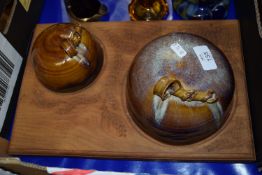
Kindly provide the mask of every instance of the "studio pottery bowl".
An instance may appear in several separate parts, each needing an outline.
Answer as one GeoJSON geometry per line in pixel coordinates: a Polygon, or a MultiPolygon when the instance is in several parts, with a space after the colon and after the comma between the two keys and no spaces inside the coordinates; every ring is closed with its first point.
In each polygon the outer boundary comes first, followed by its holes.
{"type": "Polygon", "coordinates": [[[149,43],[137,54],[133,63],[130,69],[127,84],[127,102],[129,111],[136,124],[146,133],[159,141],[171,144],[191,144],[204,139],[219,130],[229,116],[234,89],[234,82],[233,73],[229,63],[225,56],[214,44],[203,38],[195,35],[184,33],[173,33],[157,38],[149,43]]]}
{"type": "Polygon", "coordinates": [[[100,46],[96,41],[92,35],[84,28],[78,25],[74,24],[56,24],[46,29],[39,35],[34,43],[32,50],[32,56],[34,65],[34,69],[37,77],[42,84],[48,88],[55,91],[63,92],[67,92],[77,90],[87,85],[93,81],[98,74],[102,64],[103,60],[103,55],[102,50],[100,46]]]}

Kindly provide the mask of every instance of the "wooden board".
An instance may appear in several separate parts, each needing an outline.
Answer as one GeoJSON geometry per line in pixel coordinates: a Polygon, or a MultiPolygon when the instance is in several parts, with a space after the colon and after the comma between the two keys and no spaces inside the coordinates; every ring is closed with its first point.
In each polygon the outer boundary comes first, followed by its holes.
{"type": "MultiPolygon", "coordinates": [[[[240,39],[239,25],[237,21],[162,21],[160,22],[133,22],[89,23],[83,24],[97,39],[101,44],[104,50],[104,64],[100,73],[95,81],[88,87],[73,93],[57,93],[47,90],[36,78],[30,56],[26,68],[20,93],[11,143],[9,149],[9,154],[52,155],[58,155],[104,157],[156,159],[193,160],[255,160],[254,149],[246,89],[245,76],[240,39]],[[220,130],[208,138],[194,144],[182,146],[169,145],[158,141],[145,134],[133,121],[127,110],[125,93],[126,87],[126,78],[131,64],[135,56],[144,45],[155,38],[171,32],[187,32],[199,35],[208,39],[221,49],[230,61],[234,72],[236,86],[231,114],[226,122],[220,130]]],[[[49,25],[37,25],[34,38],[44,29],[49,25]]]]}
{"type": "Polygon", "coordinates": [[[8,140],[5,139],[0,137],[0,156],[7,156],[8,144],[8,140]]]}

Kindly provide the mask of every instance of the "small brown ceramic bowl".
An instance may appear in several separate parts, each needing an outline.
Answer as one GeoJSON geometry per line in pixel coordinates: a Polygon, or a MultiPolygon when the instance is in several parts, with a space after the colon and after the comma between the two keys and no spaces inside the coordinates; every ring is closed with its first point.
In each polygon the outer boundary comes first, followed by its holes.
{"type": "Polygon", "coordinates": [[[78,25],[74,24],[56,24],[46,29],[39,35],[34,43],[32,50],[32,55],[34,66],[35,72],[39,80],[43,85],[52,90],[62,92],[68,92],[72,91],[77,90],[87,85],[93,81],[98,74],[103,62],[103,54],[102,50],[100,46],[94,39],[92,35],[84,28],[78,25]]]}
{"type": "Polygon", "coordinates": [[[156,39],[146,45],[137,55],[131,67],[128,78],[127,91],[127,100],[128,108],[134,120],[140,128],[153,137],[161,141],[173,144],[191,144],[206,138],[217,131],[223,124],[229,115],[231,103],[234,91],[234,81],[232,69],[224,54],[215,46],[210,42],[203,38],[195,35],[183,33],[172,33],[156,39]]]}
{"type": "Polygon", "coordinates": [[[97,21],[103,16],[107,13],[107,7],[98,0],[64,0],[68,14],[70,15],[72,21],[87,22],[97,21]]]}

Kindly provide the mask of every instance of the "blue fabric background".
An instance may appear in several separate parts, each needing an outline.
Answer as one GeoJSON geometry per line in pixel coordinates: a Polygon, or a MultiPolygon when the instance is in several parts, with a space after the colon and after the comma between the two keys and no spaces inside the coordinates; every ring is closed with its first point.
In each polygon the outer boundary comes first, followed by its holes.
{"type": "MultiPolygon", "coordinates": [[[[33,156],[19,156],[24,161],[39,164],[44,166],[61,167],[70,168],[93,169],[104,171],[132,172],[139,173],[164,174],[187,175],[222,175],[220,174],[229,175],[255,175],[262,174],[258,172],[257,167],[255,163],[243,163],[229,162],[225,163],[211,162],[186,162],[164,161],[151,161],[131,160],[91,159],[87,158],[65,157],[55,157],[33,156]]],[[[46,0],[39,23],[54,23],[69,22],[69,18],[66,12],[63,0],[46,0]]],[[[101,0],[108,8],[109,13],[100,20],[104,21],[128,21],[129,17],[127,7],[129,0],[101,0]]],[[[178,20],[180,19],[172,9],[171,0],[167,0],[169,4],[169,14],[166,20],[178,20]]],[[[231,1],[228,19],[236,19],[235,11],[233,2],[231,1]]]]}
{"type": "MultiPolygon", "coordinates": [[[[43,12],[40,21],[40,23],[52,23],[65,22],[69,22],[69,18],[66,12],[66,10],[64,6],[64,1],[62,0],[45,0],[45,4],[43,8],[43,12]]],[[[99,0],[108,7],[108,14],[104,16],[101,20],[102,21],[128,21],[129,19],[128,9],[127,7],[130,1],[131,0],[99,0]]],[[[178,20],[182,19],[173,11],[171,0],[167,0],[167,1],[169,5],[169,15],[167,16],[167,20],[178,20]]],[[[236,19],[234,4],[232,0],[231,1],[229,11],[227,19],[236,19]]]]}

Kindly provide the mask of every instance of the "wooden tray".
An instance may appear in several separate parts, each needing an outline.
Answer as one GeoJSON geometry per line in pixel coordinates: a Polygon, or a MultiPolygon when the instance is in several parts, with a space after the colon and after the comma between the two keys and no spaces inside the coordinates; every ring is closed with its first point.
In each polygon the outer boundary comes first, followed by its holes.
{"type": "MultiPolygon", "coordinates": [[[[31,60],[29,56],[19,98],[12,138],[9,149],[9,154],[50,155],[59,155],[126,158],[153,159],[198,160],[254,160],[255,158],[247,94],[246,91],[245,76],[240,39],[239,25],[237,21],[161,21],[157,22],[131,22],[89,23],[83,24],[97,39],[101,44],[104,50],[104,64],[98,77],[90,86],[73,93],[57,93],[47,90],[36,78],[31,60]],[[125,93],[126,87],[126,79],[131,64],[138,51],[147,43],[157,37],[171,32],[188,32],[205,37],[221,49],[230,61],[234,72],[236,86],[231,114],[226,122],[220,130],[208,138],[194,144],[183,146],[177,146],[166,144],[152,138],[143,132],[133,121],[127,110],[125,93]]],[[[44,29],[50,25],[37,25],[34,38],[44,29]]]]}

